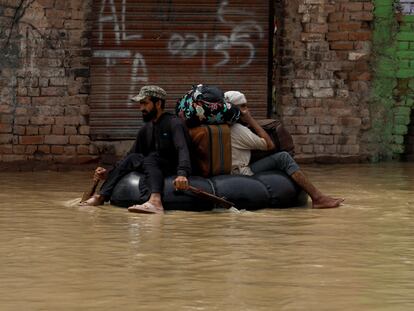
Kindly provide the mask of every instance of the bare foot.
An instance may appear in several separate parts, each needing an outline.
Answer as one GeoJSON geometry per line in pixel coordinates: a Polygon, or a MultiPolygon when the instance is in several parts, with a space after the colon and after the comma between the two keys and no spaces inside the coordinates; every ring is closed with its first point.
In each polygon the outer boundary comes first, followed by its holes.
{"type": "Polygon", "coordinates": [[[326,208],[334,208],[339,207],[344,200],[343,198],[334,198],[327,196],[321,196],[321,197],[312,201],[312,208],[321,208],[319,209],[326,208]]]}
{"type": "Polygon", "coordinates": [[[134,205],[129,207],[128,210],[130,212],[140,213],[153,214],[163,214],[164,212],[163,206],[159,203],[157,203],[148,201],[140,205],[134,205]]]}
{"type": "Polygon", "coordinates": [[[85,201],[80,203],[81,206],[96,206],[104,204],[104,197],[98,194],[94,195],[92,197],[85,201]]]}

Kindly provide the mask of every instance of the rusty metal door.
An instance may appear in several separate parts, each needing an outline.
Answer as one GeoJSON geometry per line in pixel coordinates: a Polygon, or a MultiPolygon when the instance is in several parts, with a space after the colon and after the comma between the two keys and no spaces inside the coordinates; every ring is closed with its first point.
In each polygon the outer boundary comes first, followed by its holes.
{"type": "Polygon", "coordinates": [[[129,100],[145,84],[155,84],[164,88],[168,93],[167,106],[171,110],[175,107],[176,101],[188,91],[193,84],[201,83],[220,87],[223,91],[238,90],[245,93],[255,116],[265,117],[268,109],[269,57],[269,0],[201,0],[197,2],[184,0],[94,0],[92,42],[93,53],[91,69],[90,123],[92,139],[119,139],[134,138],[138,129],[142,123],[138,107],[129,100]]]}

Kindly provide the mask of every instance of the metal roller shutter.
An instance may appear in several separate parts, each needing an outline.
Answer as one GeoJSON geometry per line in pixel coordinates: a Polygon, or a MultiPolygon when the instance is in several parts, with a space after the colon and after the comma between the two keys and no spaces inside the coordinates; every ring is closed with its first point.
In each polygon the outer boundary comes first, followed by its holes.
{"type": "Polygon", "coordinates": [[[175,107],[176,101],[190,89],[191,85],[201,83],[220,86],[223,90],[239,90],[246,94],[255,116],[265,117],[268,108],[269,28],[269,0],[235,0],[231,1],[203,0],[194,3],[184,0],[95,0],[93,6],[93,20],[92,43],[93,53],[91,69],[91,111],[90,116],[91,134],[94,139],[116,139],[133,138],[142,123],[138,107],[131,102],[130,98],[137,93],[142,86],[148,84],[155,84],[164,88],[168,93],[167,106],[171,110],[175,107]]]}

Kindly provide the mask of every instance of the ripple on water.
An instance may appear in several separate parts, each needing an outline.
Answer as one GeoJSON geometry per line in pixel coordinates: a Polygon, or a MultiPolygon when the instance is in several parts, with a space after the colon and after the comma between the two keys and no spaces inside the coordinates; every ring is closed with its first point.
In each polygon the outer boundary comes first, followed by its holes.
{"type": "Polygon", "coordinates": [[[82,193],[90,184],[90,172],[71,172],[1,173],[2,185],[0,192],[0,286],[2,310],[50,310],[57,309],[114,310],[229,310],[410,310],[414,307],[413,290],[414,237],[412,226],[414,207],[414,169],[412,164],[395,163],[383,165],[353,165],[309,166],[304,169],[317,186],[327,194],[345,197],[345,204],[341,208],[329,210],[315,210],[308,208],[231,212],[227,210],[199,213],[173,211],[161,216],[142,215],[129,213],[124,209],[106,205],[102,207],[80,207],[76,204],[82,193]]]}

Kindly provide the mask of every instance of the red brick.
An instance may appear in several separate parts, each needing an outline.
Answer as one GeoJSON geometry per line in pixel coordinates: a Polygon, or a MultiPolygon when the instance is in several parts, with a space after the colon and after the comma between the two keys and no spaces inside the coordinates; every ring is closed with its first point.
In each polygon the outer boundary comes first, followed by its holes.
{"type": "Polygon", "coordinates": [[[31,103],[31,101],[32,97],[23,97],[19,96],[21,97],[17,97],[17,101],[18,105],[30,105],[31,103]]]}
{"type": "Polygon", "coordinates": [[[33,145],[29,145],[27,146],[26,146],[25,150],[25,154],[30,154],[30,155],[34,154],[37,150],[37,147],[39,146],[33,145]]]}
{"type": "Polygon", "coordinates": [[[353,72],[349,73],[349,79],[352,81],[358,80],[359,81],[370,81],[371,79],[371,73],[369,72],[353,72]]]}
{"type": "Polygon", "coordinates": [[[353,42],[341,41],[335,41],[330,43],[330,46],[332,50],[352,50],[354,46],[353,47],[353,42]]]}
{"type": "Polygon", "coordinates": [[[41,5],[45,8],[53,8],[54,2],[54,0],[37,0],[37,3],[41,5]]]}
{"type": "Polygon", "coordinates": [[[363,9],[363,2],[351,2],[347,3],[340,3],[339,6],[339,10],[344,11],[362,11],[363,9]]]}
{"type": "Polygon", "coordinates": [[[45,144],[58,145],[63,145],[68,143],[68,137],[63,135],[46,135],[44,141],[45,144]]]}
{"type": "Polygon", "coordinates": [[[41,96],[40,95],[40,89],[38,88],[30,88],[32,87],[28,88],[28,90],[27,95],[33,97],[41,96]]]}
{"type": "Polygon", "coordinates": [[[367,41],[371,40],[372,36],[372,33],[370,32],[365,31],[361,32],[350,32],[349,35],[349,40],[356,41],[367,41]]]}
{"type": "Polygon", "coordinates": [[[83,135],[73,135],[75,136],[70,136],[69,143],[70,141],[70,144],[78,145],[89,144],[90,142],[89,136],[83,135]]]}
{"type": "Polygon", "coordinates": [[[20,116],[15,118],[15,122],[13,122],[17,125],[28,125],[29,123],[29,118],[25,116],[20,116]]]}
{"type": "Polygon", "coordinates": [[[354,31],[360,29],[361,29],[361,23],[359,22],[349,22],[347,23],[338,23],[338,30],[343,31],[354,31]]]}
{"type": "Polygon", "coordinates": [[[13,153],[16,154],[24,154],[26,149],[26,146],[22,145],[14,145],[13,148],[13,153]]]}
{"type": "Polygon", "coordinates": [[[347,41],[348,39],[348,32],[329,32],[327,35],[327,40],[330,41],[347,41]]]}
{"type": "Polygon", "coordinates": [[[366,11],[373,11],[374,7],[373,3],[371,3],[365,2],[363,5],[363,9],[366,11]]]}
{"type": "Polygon", "coordinates": [[[318,144],[322,145],[329,144],[333,144],[333,136],[329,135],[326,135],[317,134],[313,135],[310,135],[310,143],[318,144]]]}
{"type": "Polygon", "coordinates": [[[315,118],[313,117],[309,117],[303,116],[305,117],[285,117],[284,119],[284,123],[287,125],[314,125],[315,123],[315,118]]]}
{"type": "Polygon", "coordinates": [[[361,118],[353,117],[340,117],[342,118],[338,118],[339,124],[348,127],[359,127],[361,124],[361,118]]]}
{"type": "Polygon", "coordinates": [[[293,135],[293,139],[296,144],[301,145],[305,145],[310,144],[310,136],[308,135],[293,135]]]}
{"type": "Polygon", "coordinates": [[[76,135],[77,133],[77,128],[74,126],[65,126],[65,135],[76,135]]]}
{"type": "Polygon", "coordinates": [[[24,145],[39,144],[43,144],[44,142],[44,136],[40,136],[40,135],[38,136],[20,136],[19,142],[24,145]]]}
{"type": "Polygon", "coordinates": [[[87,145],[78,145],[77,148],[77,153],[80,154],[89,154],[89,146],[87,145]]]}
{"type": "Polygon", "coordinates": [[[11,133],[12,131],[12,125],[10,124],[1,124],[0,122],[0,133],[11,133]]]}
{"type": "Polygon", "coordinates": [[[1,144],[0,147],[0,154],[11,154],[13,151],[13,145],[9,144],[1,144]]]}
{"type": "Polygon", "coordinates": [[[25,161],[27,160],[27,156],[25,155],[17,155],[7,154],[2,156],[2,161],[5,162],[10,162],[25,161]]]}
{"type": "Polygon", "coordinates": [[[64,152],[64,150],[63,146],[51,146],[51,153],[54,154],[63,154],[64,152]]]}
{"type": "Polygon", "coordinates": [[[15,110],[15,115],[27,115],[28,110],[26,109],[28,108],[17,107],[15,110]]]}
{"type": "Polygon", "coordinates": [[[309,42],[324,41],[325,35],[326,34],[314,33],[302,33],[301,36],[301,40],[304,41],[309,42]]]}
{"type": "Polygon", "coordinates": [[[368,21],[372,21],[373,19],[373,13],[371,12],[367,12],[361,11],[363,12],[358,12],[352,13],[350,19],[353,20],[368,21]]]}
{"type": "Polygon", "coordinates": [[[46,145],[39,145],[38,147],[38,151],[43,153],[48,154],[50,153],[50,146],[46,145]]]}
{"type": "Polygon", "coordinates": [[[316,124],[323,125],[323,124],[334,125],[338,123],[338,119],[337,117],[329,116],[321,116],[316,118],[316,124]]]}
{"type": "Polygon", "coordinates": [[[83,125],[79,127],[79,134],[84,135],[89,135],[90,133],[90,127],[85,125],[83,125]]]}
{"type": "Polygon", "coordinates": [[[64,146],[64,154],[67,155],[76,155],[76,147],[74,146],[64,146]]]}
{"type": "Polygon", "coordinates": [[[349,21],[350,15],[349,13],[341,12],[335,12],[331,14],[330,13],[328,18],[329,22],[338,22],[349,21]]]}
{"type": "Polygon", "coordinates": [[[25,133],[25,126],[21,126],[15,125],[13,129],[13,133],[16,135],[24,135],[25,133]]]}
{"type": "Polygon", "coordinates": [[[328,25],[326,24],[310,23],[306,23],[304,29],[305,27],[305,32],[314,33],[324,33],[328,32],[328,25]]]}
{"type": "Polygon", "coordinates": [[[32,126],[28,126],[27,125],[25,134],[28,135],[37,135],[39,134],[39,130],[38,127],[32,126]]]}
{"type": "Polygon", "coordinates": [[[48,125],[44,126],[40,126],[39,129],[39,134],[44,135],[45,135],[51,134],[51,125],[48,125]]]}
{"type": "Polygon", "coordinates": [[[66,88],[62,87],[49,87],[45,88],[41,88],[41,95],[44,96],[65,96],[66,94],[66,88]]]}
{"type": "Polygon", "coordinates": [[[54,125],[52,129],[52,134],[59,135],[63,135],[64,133],[64,126],[58,125],[54,125]]]}
{"type": "Polygon", "coordinates": [[[1,105],[0,106],[0,113],[3,113],[1,114],[6,113],[6,114],[8,113],[12,113],[13,109],[13,107],[9,105],[3,104],[1,105]]]}
{"type": "Polygon", "coordinates": [[[305,145],[301,146],[301,149],[303,153],[313,153],[314,149],[313,150],[313,145],[305,145]]]}
{"type": "Polygon", "coordinates": [[[53,117],[39,116],[34,116],[30,118],[30,122],[31,124],[42,125],[50,125],[55,123],[55,119],[53,117]]]}

